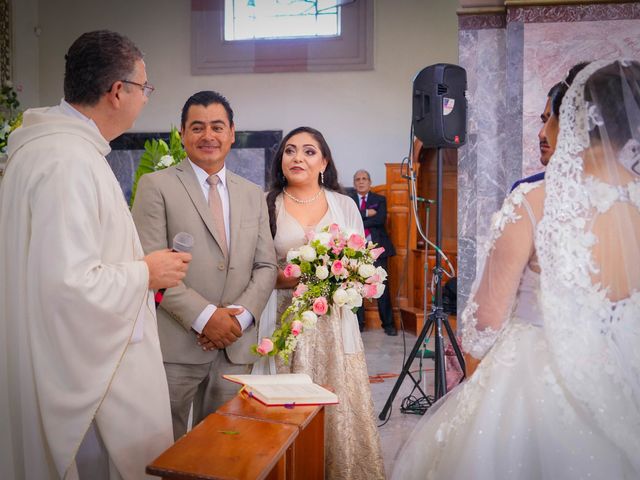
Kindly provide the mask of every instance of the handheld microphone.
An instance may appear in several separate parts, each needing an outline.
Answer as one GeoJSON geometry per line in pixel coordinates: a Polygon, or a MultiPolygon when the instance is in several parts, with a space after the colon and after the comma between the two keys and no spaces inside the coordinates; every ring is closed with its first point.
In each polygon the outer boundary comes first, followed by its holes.
{"type": "MultiPolygon", "coordinates": [[[[184,232],[178,232],[173,239],[172,252],[179,252],[190,253],[193,247],[194,239],[192,235],[188,233],[184,232]]],[[[157,291],[155,295],[155,305],[157,309],[162,301],[166,288],[162,288],[157,291]]]]}

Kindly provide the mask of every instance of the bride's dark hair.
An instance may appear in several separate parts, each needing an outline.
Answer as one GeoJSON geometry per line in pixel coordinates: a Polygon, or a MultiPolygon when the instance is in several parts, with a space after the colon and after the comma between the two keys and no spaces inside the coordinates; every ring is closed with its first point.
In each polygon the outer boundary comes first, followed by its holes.
{"type": "Polygon", "coordinates": [[[301,133],[307,133],[313,137],[318,143],[322,154],[327,163],[324,173],[324,183],[318,175],[318,184],[322,184],[326,189],[341,193],[343,192],[342,188],[339,183],[337,170],[329,147],[321,132],[311,127],[302,126],[294,129],[287,134],[281,141],[277,150],[271,166],[269,191],[266,199],[268,208],[271,233],[274,238],[277,230],[277,222],[275,208],[275,200],[287,184],[287,181],[282,169],[282,159],[287,142],[294,136],[301,133]]]}

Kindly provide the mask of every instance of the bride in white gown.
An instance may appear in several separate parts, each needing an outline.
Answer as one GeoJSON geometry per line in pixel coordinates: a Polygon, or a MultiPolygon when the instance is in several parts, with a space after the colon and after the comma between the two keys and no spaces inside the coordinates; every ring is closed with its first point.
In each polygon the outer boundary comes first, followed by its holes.
{"type": "Polygon", "coordinates": [[[461,318],[463,347],[482,361],[472,377],[436,404],[417,426],[395,462],[394,479],[507,479],[640,478],[640,63],[631,61],[592,62],[577,77],[562,102],[558,146],[542,183],[521,185],[510,195],[492,221],[492,235],[487,245],[484,267],[461,318]]]}

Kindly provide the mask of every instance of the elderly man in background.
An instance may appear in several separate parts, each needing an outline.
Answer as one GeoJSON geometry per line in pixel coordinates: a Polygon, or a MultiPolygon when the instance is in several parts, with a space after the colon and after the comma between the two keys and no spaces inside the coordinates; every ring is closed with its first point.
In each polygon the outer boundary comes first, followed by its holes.
{"type": "Polygon", "coordinates": [[[163,250],[145,256],[118,182],[105,159],[111,141],[131,127],[152,93],[140,50],[127,38],[110,31],[95,31],[81,35],[71,46],[66,57],[63,101],[57,106],[25,111],[23,126],[10,136],[8,166],[0,190],[0,456],[0,478],[51,479],[55,478],[134,479],[145,477],[145,466],[172,443],[169,395],[163,370],[152,290],[176,286],[185,275],[191,255],[163,250]]]}
{"type": "MultiPolygon", "coordinates": [[[[350,194],[360,210],[365,230],[366,239],[375,243],[385,249],[375,263],[376,266],[380,266],[387,270],[387,259],[395,254],[395,249],[385,229],[387,211],[386,198],[371,191],[371,181],[369,172],[365,170],[358,170],[353,177],[355,192],[350,194]]],[[[393,318],[390,290],[387,285],[383,294],[377,301],[378,310],[382,326],[386,334],[390,336],[397,336],[397,331],[393,318]]],[[[364,331],[364,306],[357,311],[360,330],[364,331]]]]}

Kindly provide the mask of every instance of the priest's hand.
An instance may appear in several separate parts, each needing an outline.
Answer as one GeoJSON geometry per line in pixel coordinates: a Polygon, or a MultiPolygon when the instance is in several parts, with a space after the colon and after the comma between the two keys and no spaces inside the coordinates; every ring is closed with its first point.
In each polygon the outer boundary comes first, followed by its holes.
{"type": "Polygon", "coordinates": [[[243,312],[244,308],[230,308],[218,307],[202,330],[202,334],[198,336],[198,344],[205,350],[221,349],[230,345],[242,336],[242,328],[236,316],[243,312]]]}
{"type": "Polygon", "coordinates": [[[153,252],[143,258],[149,270],[149,288],[153,290],[165,289],[177,286],[182,279],[186,276],[188,265],[192,258],[191,253],[175,252],[168,249],[153,252]]]}

